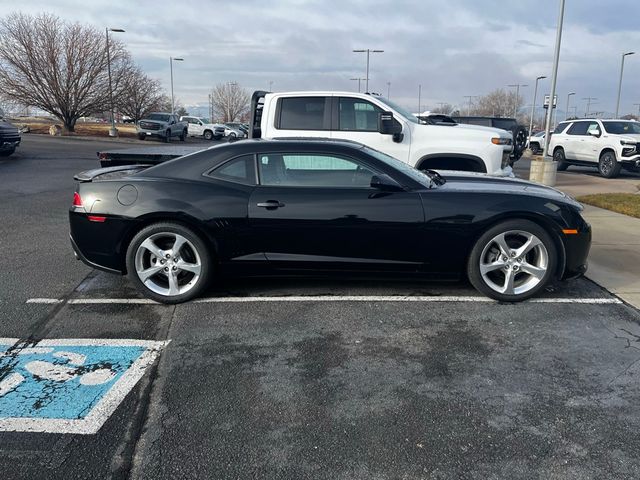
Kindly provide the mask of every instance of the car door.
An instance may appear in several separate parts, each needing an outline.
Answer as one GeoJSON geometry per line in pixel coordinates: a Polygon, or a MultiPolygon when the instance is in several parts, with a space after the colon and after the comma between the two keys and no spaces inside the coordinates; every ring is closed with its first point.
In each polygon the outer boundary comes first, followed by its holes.
{"type": "Polygon", "coordinates": [[[199,123],[198,119],[197,119],[193,117],[183,117],[183,120],[187,122],[188,128],[188,134],[191,136],[197,136],[201,133],[198,132],[198,123],[199,123]]]}
{"type": "Polygon", "coordinates": [[[254,250],[263,252],[272,265],[278,268],[346,269],[359,270],[417,270],[422,266],[425,248],[421,236],[424,219],[423,209],[419,195],[411,191],[384,192],[371,186],[371,178],[378,173],[365,162],[336,154],[299,152],[301,153],[267,153],[258,155],[259,184],[251,195],[248,208],[250,224],[256,243],[254,250]]]}
{"type": "Polygon", "coordinates": [[[602,128],[597,121],[588,122],[587,130],[580,145],[579,160],[589,162],[595,163],[599,161],[599,153],[601,149],[602,137],[602,128]]]}
{"type": "Polygon", "coordinates": [[[355,97],[348,97],[342,96],[333,98],[333,117],[331,138],[342,138],[358,142],[385,153],[405,162],[409,162],[410,128],[404,128],[404,137],[399,141],[391,135],[385,135],[378,132],[378,115],[384,111],[381,107],[369,101],[355,97]]]}
{"type": "Polygon", "coordinates": [[[568,129],[562,143],[565,153],[565,157],[570,160],[576,160],[581,161],[584,155],[581,153],[584,148],[583,144],[587,133],[587,127],[589,126],[589,122],[585,121],[577,121],[568,129]]]}

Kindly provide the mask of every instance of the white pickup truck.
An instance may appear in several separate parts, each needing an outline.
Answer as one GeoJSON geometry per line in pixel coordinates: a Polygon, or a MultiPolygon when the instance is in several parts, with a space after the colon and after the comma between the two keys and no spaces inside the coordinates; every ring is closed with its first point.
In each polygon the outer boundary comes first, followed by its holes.
{"type": "Polygon", "coordinates": [[[504,130],[479,126],[445,123],[429,124],[421,121],[403,108],[380,96],[350,92],[321,92],[315,91],[271,93],[257,90],[252,96],[249,138],[269,138],[316,137],[344,139],[361,143],[395,157],[419,169],[437,169],[481,172],[499,176],[513,176],[512,169],[509,164],[513,141],[511,133],[504,130]]]}
{"type": "Polygon", "coordinates": [[[208,119],[192,116],[180,116],[180,122],[187,122],[188,126],[188,135],[194,137],[202,137],[207,140],[211,140],[213,139],[218,140],[225,135],[225,126],[223,125],[210,123],[208,119]]]}

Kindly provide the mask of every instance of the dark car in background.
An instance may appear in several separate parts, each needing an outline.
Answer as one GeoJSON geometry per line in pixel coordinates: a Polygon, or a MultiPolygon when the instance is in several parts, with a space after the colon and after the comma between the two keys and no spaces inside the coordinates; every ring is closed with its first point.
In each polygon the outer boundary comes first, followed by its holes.
{"type": "Polygon", "coordinates": [[[0,156],[5,157],[13,154],[18,146],[20,145],[21,137],[19,129],[4,119],[0,118],[0,156]]]}
{"type": "Polygon", "coordinates": [[[479,116],[452,116],[451,118],[458,123],[482,126],[502,129],[511,132],[513,136],[513,140],[514,148],[510,158],[512,163],[519,160],[527,146],[528,133],[526,127],[518,124],[515,118],[479,116]]]}
{"type": "Polygon", "coordinates": [[[557,190],[521,180],[460,172],[421,172],[392,157],[355,142],[328,140],[253,140],[221,145],[153,166],[122,166],[80,173],[69,216],[71,242],[77,256],[92,267],[127,275],[143,294],[162,303],[180,303],[201,294],[214,274],[267,275],[335,274],[420,276],[445,280],[467,276],[479,292],[502,301],[521,301],[534,295],[554,279],[578,276],[585,271],[591,236],[590,226],[580,217],[581,205],[557,190]]]}

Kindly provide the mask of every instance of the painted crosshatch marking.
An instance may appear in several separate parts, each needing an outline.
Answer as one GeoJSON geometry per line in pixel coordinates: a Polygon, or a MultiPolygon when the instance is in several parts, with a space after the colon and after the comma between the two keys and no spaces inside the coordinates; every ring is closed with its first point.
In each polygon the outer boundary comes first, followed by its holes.
{"type": "Polygon", "coordinates": [[[142,376],[168,342],[156,341],[86,339],[48,339],[26,346],[17,344],[18,339],[0,339],[0,431],[18,431],[91,434],[96,433],[142,376]]]}

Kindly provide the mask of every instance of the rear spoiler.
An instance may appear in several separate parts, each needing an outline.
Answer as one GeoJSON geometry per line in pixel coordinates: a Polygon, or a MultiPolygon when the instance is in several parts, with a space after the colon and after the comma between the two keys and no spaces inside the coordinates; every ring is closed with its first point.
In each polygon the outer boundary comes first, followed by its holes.
{"type": "Polygon", "coordinates": [[[146,164],[139,164],[135,165],[126,165],[95,169],[84,171],[74,175],[74,180],[84,183],[87,182],[91,182],[98,177],[102,180],[127,176],[133,174],[150,167],[154,165],[146,164]]]}
{"type": "Polygon", "coordinates": [[[251,99],[250,110],[250,126],[248,136],[248,138],[261,138],[261,122],[264,106],[265,95],[272,92],[262,91],[259,90],[254,92],[251,99]]]}

